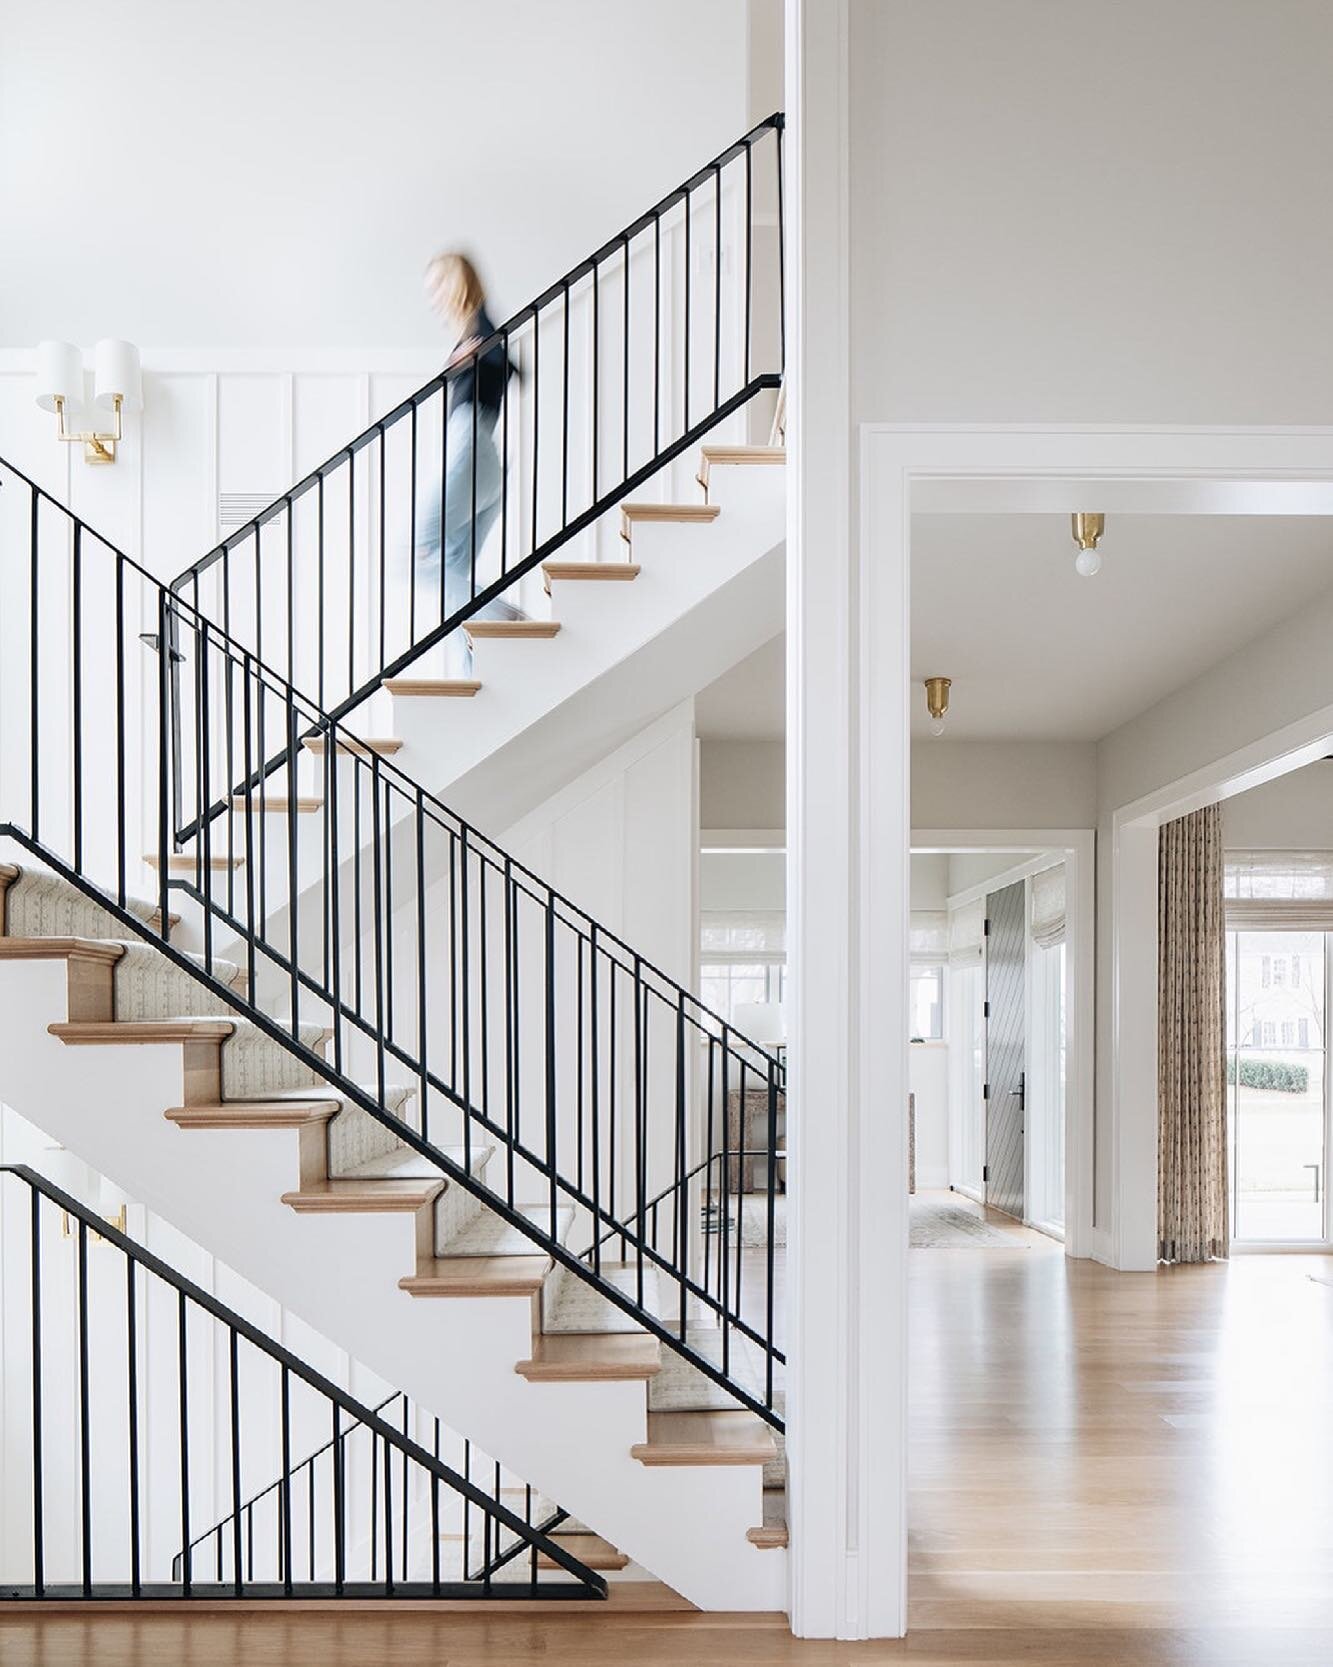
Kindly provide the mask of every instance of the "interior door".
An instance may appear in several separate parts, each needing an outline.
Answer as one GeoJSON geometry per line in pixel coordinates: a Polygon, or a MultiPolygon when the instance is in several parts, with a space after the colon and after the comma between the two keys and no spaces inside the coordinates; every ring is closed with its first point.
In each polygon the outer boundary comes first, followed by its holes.
{"type": "Polygon", "coordinates": [[[987,896],[986,963],[986,1128],[985,1193],[989,1205],[1021,1220],[1025,1217],[1026,996],[1025,991],[1026,936],[1026,884],[1021,881],[987,896]]]}

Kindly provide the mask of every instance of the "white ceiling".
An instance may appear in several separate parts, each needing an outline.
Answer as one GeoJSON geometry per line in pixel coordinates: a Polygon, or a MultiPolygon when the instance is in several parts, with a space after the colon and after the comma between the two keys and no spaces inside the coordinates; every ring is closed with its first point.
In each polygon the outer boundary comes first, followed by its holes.
{"type": "Polygon", "coordinates": [[[785,735],[785,633],[780,633],[703,690],[696,699],[696,730],[703,739],[777,739],[785,735]]]}
{"type": "MultiPolygon", "coordinates": [[[[1075,574],[1068,516],[1040,514],[919,515],[913,521],[912,676],[947,675],[953,679],[948,735],[962,739],[1018,738],[1088,740],[1100,738],[1302,606],[1333,583],[1333,520],[1318,517],[1108,516],[1101,573],[1088,580],[1075,574]]],[[[913,734],[929,734],[924,693],[917,688],[912,707],[913,734]]]]}

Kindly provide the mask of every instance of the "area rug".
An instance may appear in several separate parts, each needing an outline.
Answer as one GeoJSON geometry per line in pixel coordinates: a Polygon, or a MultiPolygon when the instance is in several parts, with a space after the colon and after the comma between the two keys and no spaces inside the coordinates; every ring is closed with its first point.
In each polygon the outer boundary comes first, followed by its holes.
{"type": "Polygon", "coordinates": [[[988,1248],[1007,1249],[1026,1248],[1026,1241],[1019,1235],[994,1225],[960,1205],[918,1196],[910,1198],[910,1244],[912,1248],[931,1249],[954,1248],[988,1248]]]}

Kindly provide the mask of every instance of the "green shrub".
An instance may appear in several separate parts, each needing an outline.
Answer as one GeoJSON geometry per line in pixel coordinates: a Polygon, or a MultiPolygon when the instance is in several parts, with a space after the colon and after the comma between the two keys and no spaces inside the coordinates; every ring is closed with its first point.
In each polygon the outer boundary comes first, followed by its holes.
{"type": "MultiPolygon", "coordinates": [[[[1257,1089],[1296,1094],[1303,1094],[1308,1090],[1309,1074],[1306,1066],[1248,1058],[1242,1058],[1240,1066],[1240,1085],[1257,1089]]],[[[1235,1084],[1235,1060],[1233,1056],[1228,1062],[1227,1079],[1229,1085],[1235,1084]]]]}

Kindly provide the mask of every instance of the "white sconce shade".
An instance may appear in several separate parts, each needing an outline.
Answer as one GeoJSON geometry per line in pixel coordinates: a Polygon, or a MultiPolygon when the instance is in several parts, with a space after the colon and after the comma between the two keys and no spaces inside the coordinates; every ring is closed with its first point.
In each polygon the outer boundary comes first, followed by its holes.
{"type": "Polygon", "coordinates": [[[121,398],[122,408],[128,412],[139,412],[143,407],[140,358],[138,349],[129,342],[106,338],[95,345],[94,397],[97,404],[107,409],[113,409],[117,395],[121,398]]]}
{"type": "Polygon", "coordinates": [[[81,406],[84,399],[84,380],[82,355],[77,346],[67,342],[48,340],[40,343],[38,349],[36,403],[43,411],[56,412],[60,400],[71,406],[81,406]]]}

